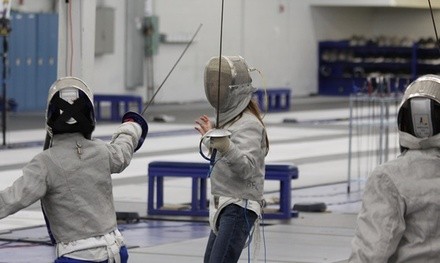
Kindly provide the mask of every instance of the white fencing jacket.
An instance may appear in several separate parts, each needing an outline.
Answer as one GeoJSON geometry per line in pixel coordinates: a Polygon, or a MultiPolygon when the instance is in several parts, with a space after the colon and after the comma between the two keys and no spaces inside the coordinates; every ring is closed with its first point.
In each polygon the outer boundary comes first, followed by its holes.
{"type": "Polygon", "coordinates": [[[54,237],[57,243],[64,243],[108,234],[116,229],[116,215],[113,202],[111,174],[123,171],[129,164],[141,133],[141,128],[137,123],[129,122],[120,125],[114,135],[111,143],[106,143],[100,140],[87,140],[79,133],[70,133],[55,135],[53,139],[52,147],[38,154],[24,167],[22,176],[15,181],[12,186],[0,191],[0,218],[3,218],[24,208],[41,199],[43,207],[48,219],[54,237]]]}
{"type": "Polygon", "coordinates": [[[410,148],[396,159],[388,162],[377,167],[370,175],[365,186],[362,207],[358,216],[356,232],[352,244],[352,253],[348,262],[372,262],[376,263],[387,262],[440,262],[440,148],[438,148],[440,137],[434,136],[427,139],[418,139],[406,133],[400,132],[400,145],[410,148]]]}
{"type": "Polygon", "coordinates": [[[223,153],[218,152],[215,165],[212,170],[210,179],[211,181],[211,191],[212,195],[217,196],[231,197],[241,199],[251,200],[259,202],[263,200],[265,168],[265,157],[267,153],[266,136],[266,132],[264,127],[254,115],[245,111],[240,118],[231,124],[223,127],[233,133],[230,137],[231,142],[228,150],[223,153]]]}

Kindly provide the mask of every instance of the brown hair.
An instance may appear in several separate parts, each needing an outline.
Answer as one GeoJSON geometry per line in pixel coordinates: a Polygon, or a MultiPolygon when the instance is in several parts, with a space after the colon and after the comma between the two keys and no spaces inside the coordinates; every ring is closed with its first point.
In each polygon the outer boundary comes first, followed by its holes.
{"type": "Polygon", "coordinates": [[[269,150],[269,141],[266,130],[266,127],[263,121],[261,112],[259,108],[258,103],[253,99],[251,99],[249,103],[245,109],[239,114],[234,118],[228,122],[223,125],[223,127],[227,124],[232,124],[242,117],[243,112],[244,112],[247,110],[257,117],[260,122],[263,126],[264,127],[265,135],[266,149],[267,147],[266,154],[266,156],[269,150]]]}
{"type": "Polygon", "coordinates": [[[255,115],[263,126],[264,128],[265,134],[266,148],[267,148],[266,152],[266,156],[269,150],[269,141],[268,136],[266,131],[266,127],[263,121],[261,111],[260,111],[258,103],[253,99],[252,98],[245,110],[247,109],[254,115],[255,115]]]}

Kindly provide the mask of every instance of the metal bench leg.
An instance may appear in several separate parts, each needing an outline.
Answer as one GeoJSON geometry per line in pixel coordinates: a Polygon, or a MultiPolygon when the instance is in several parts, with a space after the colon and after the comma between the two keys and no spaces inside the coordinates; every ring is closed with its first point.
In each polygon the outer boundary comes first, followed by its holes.
{"type": "Polygon", "coordinates": [[[155,210],[154,203],[154,193],[155,179],[156,177],[150,174],[148,180],[148,213],[150,213],[154,211],[155,210]]]}
{"type": "Polygon", "coordinates": [[[192,186],[191,203],[191,210],[193,211],[197,211],[199,210],[198,206],[199,186],[198,178],[192,178],[192,186]]]}
{"type": "Polygon", "coordinates": [[[157,185],[156,189],[157,187],[156,205],[156,209],[160,209],[163,205],[164,203],[163,199],[164,191],[164,177],[162,176],[156,178],[157,185]]]}
{"type": "Polygon", "coordinates": [[[207,182],[206,178],[201,178],[200,181],[200,198],[199,196],[200,204],[200,210],[205,210],[208,208],[207,205],[207,182]]]}
{"type": "Polygon", "coordinates": [[[280,211],[283,215],[286,218],[290,218],[291,214],[290,210],[291,210],[291,183],[290,178],[287,180],[280,180],[280,211]]]}

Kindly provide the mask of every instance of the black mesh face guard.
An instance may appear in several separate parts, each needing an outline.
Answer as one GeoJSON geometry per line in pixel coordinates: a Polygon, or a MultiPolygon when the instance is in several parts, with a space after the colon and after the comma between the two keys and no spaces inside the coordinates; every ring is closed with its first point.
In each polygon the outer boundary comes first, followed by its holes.
{"type": "MultiPolygon", "coordinates": [[[[409,99],[402,105],[399,111],[398,116],[398,127],[400,131],[405,132],[417,137],[414,131],[414,127],[411,109],[411,104],[409,99]]],[[[440,132],[440,104],[433,100],[430,100],[431,116],[432,122],[433,136],[440,132]]]]}
{"type": "Polygon", "coordinates": [[[48,108],[47,124],[51,129],[53,134],[70,133],[78,132],[83,134],[86,138],[90,139],[92,133],[95,127],[95,121],[93,107],[91,103],[82,91],[80,91],[80,97],[71,104],[59,97],[59,93],[55,95],[50,102],[48,108]],[[76,122],[72,124],[67,123],[72,117],[76,122]]]}
{"type": "Polygon", "coordinates": [[[407,100],[401,107],[398,114],[398,128],[400,131],[408,133],[414,136],[415,136],[413,128],[411,112],[411,106],[409,102],[409,100],[407,100]]]}

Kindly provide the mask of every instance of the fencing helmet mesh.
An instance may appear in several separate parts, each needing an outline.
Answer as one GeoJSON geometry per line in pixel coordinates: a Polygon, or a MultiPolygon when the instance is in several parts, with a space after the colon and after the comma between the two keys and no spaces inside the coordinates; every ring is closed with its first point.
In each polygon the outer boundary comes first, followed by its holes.
{"type": "Polygon", "coordinates": [[[220,126],[226,123],[242,112],[247,106],[252,98],[253,94],[256,90],[252,85],[252,80],[249,73],[249,68],[244,59],[240,56],[222,56],[220,61],[219,57],[214,57],[210,59],[205,68],[204,80],[205,92],[207,98],[209,102],[219,113],[219,126],[220,126]],[[219,82],[219,70],[220,72],[220,85],[219,82]]]}
{"type": "Polygon", "coordinates": [[[95,126],[95,120],[93,100],[93,94],[86,84],[80,79],[73,77],[63,77],[54,82],[49,91],[46,112],[46,128],[51,137],[55,134],[81,132],[86,138],[90,139],[95,126]]]}
{"type": "Polygon", "coordinates": [[[400,135],[400,143],[403,148],[415,148],[410,146],[413,145],[420,144],[421,140],[437,135],[440,131],[440,76],[434,75],[425,75],[418,78],[407,87],[403,96],[398,112],[398,127],[400,135]],[[403,136],[406,140],[401,140],[403,136]]]}

